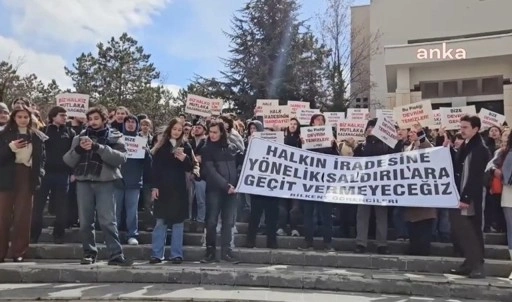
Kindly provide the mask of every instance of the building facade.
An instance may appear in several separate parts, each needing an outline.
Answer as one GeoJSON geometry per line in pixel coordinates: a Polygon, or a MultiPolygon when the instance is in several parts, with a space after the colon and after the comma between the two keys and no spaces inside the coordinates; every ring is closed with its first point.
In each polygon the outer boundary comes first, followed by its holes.
{"type": "Polygon", "coordinates": [[[389,108],[430,99],[434,109],[441,107],[475,105],[478,112],[481,107],[506,115],[508,125],[512,124],[512,19],[510,15],[512,8],[511,0],[372,0],[370,5],[352,7],[352,69],[362,70],[352,77],[351,88],[369,87],[358,92],[355,102],[358,107],[368,106],[372,112],[376,108],[389,108]],[[357,61],[358,57],[367,59],[357,61]]]}

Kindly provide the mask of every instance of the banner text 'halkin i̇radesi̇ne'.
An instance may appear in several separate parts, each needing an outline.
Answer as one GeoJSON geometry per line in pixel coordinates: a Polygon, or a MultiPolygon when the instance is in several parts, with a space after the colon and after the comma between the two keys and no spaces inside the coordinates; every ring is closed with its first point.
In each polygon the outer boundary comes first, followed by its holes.
{"type": "Polygon", "coordinates": [[[335,203],[381,205],[413,207],[456,208],[459,202],[459,196],[454,182],[451,156],[449,149],[443,147],[426,149],[374,157],[346,157],[322,154],[296,148],[257,138],[253,138],[248,148],[237,190],[241,193],[305,200],[319,201],[335,203]]]}

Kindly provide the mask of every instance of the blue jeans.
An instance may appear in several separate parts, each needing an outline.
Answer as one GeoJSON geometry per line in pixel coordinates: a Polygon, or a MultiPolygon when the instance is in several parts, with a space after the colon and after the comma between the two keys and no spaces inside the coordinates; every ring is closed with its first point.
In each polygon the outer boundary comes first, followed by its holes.
{"type": "Polygon", "coordinates": [[[116,220],[116,204],[114,196],[114,182],[77,182],[77,197],[80,225],[80,232],[82,240],[84,255],[91,256],[96,256],[98,252],[95,239],[95,222],[96,214],[102,231],[104,235],[108,251],[110,255],[110,259],[114,259],[121,256],[124,257],[119,237],[116,220]]]}
{"type": "Polygon", "coordinates": [[[126,217],[126,225],[128,233],[128,238],[135,238],[139,235],[138,232],[138,206],[140,191],[140,189],[123,189],[115,188],[116,212],[117,224],[120,228],[122,219],[122,213],[125,209],[126,217]]]}
{"type": "Polygon", "coordinates": [[[221,221],[222,225],[221,230],[221,252],[225,253],[231,249],[232,234],[233,230],[232,229],[235,223],[235,215],[237,208],[237,199],[236,194],[229,195],[227,192],[222,192],[214,191],[212,192],[207,192],[208,207],[207,214],[206,237],[206,246],[215,248],[217,235],[216,227],[218,222],[219,214],[221,215],[221,221]]]}
{"type": "Polygon", "coordinates": [[[195,194],[197,206],[197,222],[203,223],[205,222],[206,210],[206,181],[202,180],[200,181],[196,181],[195,184],[195,194]]]}
{"type": "Polygon", "coordinates": [[[405,208],[401,207],[395,207],[393,210],[393,223],[396,230],[397,239],[398,238],[409,238],[408,233],[408,229],[407,224],[405,220],[404,215],[405,208]]]}
{"type": "MultiPolygon", "coordinates": [[[[157,259],[164,260],[165,256],[165,246],[167,235],[167,231],[168,227],[164,219],[156,219],[156,224],[152,233],[152,257],[157,259]]],[[[184,223],[172,224],[171,251],[171,259],[178,258],[183,259],[183,243],[184,223]]]]}
{"type": "Polygon", "coordinates": [[[505,218],[507,231],[508,249],[511,250],[512,250],[512,208],[510,207],[502,207],[503,210],[505,218]]]}

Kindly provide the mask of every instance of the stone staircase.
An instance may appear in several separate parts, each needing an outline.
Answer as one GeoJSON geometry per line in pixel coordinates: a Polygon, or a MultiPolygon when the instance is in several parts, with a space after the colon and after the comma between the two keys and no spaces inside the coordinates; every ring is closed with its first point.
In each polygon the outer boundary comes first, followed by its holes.
{"type": "MultiPolygon", "coordinates": [[[[148,264],[151,251],[151,232],[141,232],[139,238],[140,246],[124,246],[126,256],[135,260],[135,265],[129,268],[109,267],[103,261],[91,266],[78,265],[82,252],[78,229],[67,230],[64,245],[54,245],[50,229],[44,230],[39,243],[31,246],[26,263],[5,263],[0,265],[0,283],[54,283],[58,282],[105,283],[166,283],[207,286],[212,285],[261,287],[378,293],[498,301],[512,301],[512,281],[506,279],[512,270],[512,262],[509,258],[505,234],[486,234],[485,265],[488,279],[474,280],[446,274],[450,269],[458,266],[462,260],[453,256],[452,244],[434,242],[431,257],[406,256],[408,242],[390,241],[389,245],[392,255],[374,255],[375,245],[371,240],[368,254],[354,254],[355,239],[335,238],[332,244],[338,252],[330,253],[319,251],[304,252],[296,250],[303,242],[303,237],[278,236],[279,250],[265,249],[265,236],[258,235],[255,249],[243,248],[248,224],[238,223],[235,238],[236,252],[242,263],[238,265],[220,263],[203,265],[198,262],[204,255],[202,244],[202,234],[189,232],[189,224],[186,225],[184,256],[186,261],[181,265],[162,264],[156,265],[148,264]]],[[[100,243],[99,259],[107,259],[105,247],[100,243]]],[[[97,232],[97,242],[103,242],[103,232],[97,232]]],[[[53,218],[47,216],[44,222],[50,226],[53,218]]],[[[317,238],[314,245],[321,247],[321,238],[317,238]]]]}

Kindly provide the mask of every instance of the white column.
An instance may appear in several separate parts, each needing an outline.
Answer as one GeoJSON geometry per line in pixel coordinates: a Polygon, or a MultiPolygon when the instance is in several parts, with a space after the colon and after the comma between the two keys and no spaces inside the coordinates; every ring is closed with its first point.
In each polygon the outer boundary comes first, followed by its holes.
{"type": "Polygon", "coordinates": [[[512,127],[512,84],[508,84],[503,86],[503,98],[504,110],[504,114],[506,118],[506,121],[510,128],[511,125],[512,127]]]}
{"type": "Polygon", "coordinates": [[[410,84],[410,69],[407,67],[401,67],[397,69],[397,85],[395,103],[396,106],[401,106],[406,105],[411,103],[410,84]]]}

